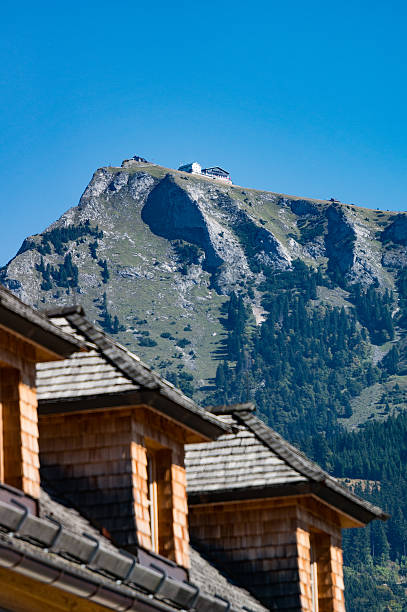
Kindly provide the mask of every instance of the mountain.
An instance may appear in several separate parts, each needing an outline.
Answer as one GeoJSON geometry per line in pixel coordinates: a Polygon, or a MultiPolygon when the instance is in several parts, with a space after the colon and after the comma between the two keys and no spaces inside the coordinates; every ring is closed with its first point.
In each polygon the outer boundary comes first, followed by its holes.
{"type": "MultiPolygon", "coordinates": [[[[380,296],[386,290],[392,291],[393,311],[400,309],[398,290],[400,273],[407,264],[407,215],[362,208],[333,201],[313,200],[245,188],[151,164],[139,157],[123,162],[122,166],[100,168],[94,174],[79,202],[41,234],[27,238],[16,255],[0,272],[0,281],[29,304],[40,307],[77,301],[84,305],[88,315],[163,374],[181,373],[180,385],[204,398],[211,386],[220,359],[224,357],[228,331],[225,327],[225,309],[232,294],[242,296],[248,315],[247,324],[252,330],[266,319],[267,277],[293,271],[293,262],[302,262],[311,270],[319,271],[320,277],[311,306],[316,311],[324,305],[355,310],[352,288],[359,287],[361,292],[372,286],[380,296]]],[[[349,426],[356,426],[373,412],[379,416],[382,396],[391,394],[394,384],[374,381],[352,399],[354,409],[349,426]]],[[[376,365],[389,349],[392,334],[384,331],[367,339],[369,358],[376,365]]],[[[402,347],[404,331],[398,330],[395,336],[402,347]]]]}
{"type": "Polygon", "coordinates": [[[244,188],[199,175],[172,170],[135,158],[124,161],[121,167],[98,168],[77,205],[40,234],[26,238],[16,256],[0,272],[0,281],[26,302],[36,307],[82,303],[88,316],[188,394],[207,404],[254,400],[263,419],[359,493],[391,512],[393,517],[385,526],[353,531],[344,538],[349,612],[407,610],[406,581],[407,488],[406,409],[407,401],[407,214],[363,208],[331,200],[315,200],[244,188]]]}

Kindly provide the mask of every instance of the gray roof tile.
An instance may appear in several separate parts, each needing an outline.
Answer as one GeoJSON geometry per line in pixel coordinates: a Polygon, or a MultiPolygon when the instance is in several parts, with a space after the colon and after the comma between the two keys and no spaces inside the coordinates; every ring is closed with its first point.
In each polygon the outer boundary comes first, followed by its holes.
{"type": "Polygon", "coordinates": [[[215,437],[229,428],[221,419],[202,408],[167,381],[156,374],[136,356],[89,322],[85,317],[81,307],[75,306],[71,308],[48,311],[48,315],[63,332],[81,340],[87,345],[89,353],[76,353],[65,361],[38,365],[37,374],[37,388],[40,405],[55,405],[60,400],[75,400],[105,396],[112,397],[116,394],[140,391],[159,396],[170,406],[177,408],[176,417],[198,431],[204,431],[209,438],[215,437]]]}
{"type": "Polygon", "coordinates": [[[250,431],[235,421],[235,425],[239,427],[238,432],[224,435],[213,442],[202,444],[191,444],[186,447],[186,456],[185,460],[187,471],[188,493],[202,493],[219,490],[268,486],[289,481],[306,481],[306,478],[285,463],[283,459],[274,454],[250,431]]]}
{"type": "Polygon", "coordinates": [[[37,365],[37,391],[38,399],[41,400],[58,397],[70,397],[92,395],[136,390],[140,387],[134,384],[112,365],[105,360],[95,349],[87,353],[77,353],[67,360],[37,365]]]}
{"type": "Polygon", "coordinates": [[[190,547],[190,557],[191,561],[190,576],[191,581],[204,591],[212,595],[221,595],[230,602],[233,608],[240,610],[244,608],[253,612],[262,612],[268,610],[244,589],[235,585],[230,580],[230,578],[217,569],[212,563],[208,562],[204,556],[193,547],[190,547]]]}
{"type": "Polygon", "coordinates": [[[199,497],[204,498],[209,495],[214,499],[228,492],[231,500],[238,490],[248,499],[253,495],[250,490],[267,490],[271,495],[272,487],[283,485],[295,485],[299,487],[308,483],[315,488],[311,489],[318,495],[362,522],[367,522],[375,518],[385,519],[389,517],[381,509],[358,497],[345,487],[278,434],[253,414],[253,406],[249,404],[229,406],[230,414],[227,414],[227,407],[212,408],[215,414],[232,428],[232,432],[223,435],[215,441],[202,444],[190,444],[186,446],[185,464],[187,471],[187,484],[190,500],[194,503],[199,503],[199,497]]]}

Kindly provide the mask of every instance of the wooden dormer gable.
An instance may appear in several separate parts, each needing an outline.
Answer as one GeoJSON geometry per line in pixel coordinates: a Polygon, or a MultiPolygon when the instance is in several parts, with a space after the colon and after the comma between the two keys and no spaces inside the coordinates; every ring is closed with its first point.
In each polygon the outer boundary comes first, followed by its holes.
{"type": "Polygon", "coordinates": [[[199,406],[173,385],[156,374],[134,354],[116,342],[86,319],[81,306],[48,311],[51,321],[62,330],[87,343],[88,353],[74,355],[64,362],[39,366],[37,374],[37,381],[40,406],[40,414],[57,414],[89,411],[124,406],[143,406],[164,416],[185,430],[185,441],[189,443],[213,440],[229,428],[214,415],[199,406]]]}
{"type": "Polygon", "coordinates": [[[36,498],[39,494],[39,467],[38,444],[37,407],[35,383],[35,363],[65,358],[74,352],[81,350],[83,343],[59,330],[46,318],[22,302],[7,290],[0,286],[0,483],[11,485],[36,498]]]}
{"type": "Polygon", "coordinates": [[[219,418],[201,408],[172,385],[155,374],[134,355],[87,321],[79,307],[51,312],[50,319],[63,330],[87,342],[88,354],[75,354],[66,361],[39,365],[37,375],[40,422],[40,450],[42,473],[56,488],[68,490],[71,502],[109,531],[119,545],[130,550],[139,546],[167,557],[186,567],[188,563],[188,538],[186,484],[184,461],[184,445],[188,443],[210,441],[229,429],[219,418]]]}
{"type": "Polygon", "coordinates": [[[375,519],[387,520],[388,516],[380,509],[356,496],[256,417],[253,403],[233,406],[224,406],[211,409],[232,429],[215,441],[187,446],[186,453],[190,531],[192,541],[206,551],[210,558],[218,560],[269,609],[291,609],[300,612],[314,612],[318,610],[345,611],[343,589],[341,531],[342,527],[360,527],[375,519]]]}
{"type": "MultiPolygon", "coordinates": [[[[10,336],[23,342],[25,347],[24,358],[34,363],[58,360],[68,357],[74,352],[83,350],[85,344],[77,338],[71,336],[54,326],[48,318],[21,301],[9,291],[0,285],[0,330],[7,332],[10,336]]],[[[7,350],[3,339],[2,350],[7,350]]],[[[6,359],[3,352],[2,360],[6,359]]]]}

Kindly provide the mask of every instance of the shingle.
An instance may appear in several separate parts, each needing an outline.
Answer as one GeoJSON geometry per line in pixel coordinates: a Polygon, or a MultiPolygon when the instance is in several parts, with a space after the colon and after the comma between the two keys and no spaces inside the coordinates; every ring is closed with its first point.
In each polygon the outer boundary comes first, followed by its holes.
{"type": "Polygon", "coordinates": [[[223,573],[205,558],[196,548],[191,546],[190,551],[191,568],[190,569],[190,580],[201,589],[212,595],[220,595],[224,598],[229,601],[232,607],[238,610],[247,609],[253,612],[265,612],[267,609],[250,594],[244,589],[234,584],[228,576],[223,573]]]}
{"type": "Polygon", "coordinates": [[[48,486],[43,486],[40,491],[39,506],[39,515],[42,519],[50,516],[59,523],[66,529],[72,533],[77,534],[87,533],[87,534],[97,538],[108,549],[116,550],[116,548],[107,537],[106,537],[75,509],[71,507],[70,503],[64,500],[48,486]]]}
{"type": "Polygon", "coordinates": [[[272,452],[248,429],[240,425],[238,434],[232,433],[222,436],[216,441],[203,444],[194,444],[186,446],[186,458],[188,493],[202,493],[219,490],[268,486],[292,481],[299,482],[307,480],[298,471],[287,465],[285,461],[272,452]]]}
{"type": "Polygon", "coordinates": [[[60,362],[52,362],[48,364],[40,364],[37,368],[37,394],[39,400],[58,397],[72,397],[102,394],[135,390],[139,388],[111,364],[106,361],[100,354],[93,350],[87,353],[74,354],[71,358],[60,362]]]}
{"type": "Polygon", "coordinates": [[[90,352],[85,355],[76,353],[69,359],[62,362],[48,364],[38,367],[37,374],[38,399],[45,402],[49,400],[54,402],[60,398],[68,399],[126,392],[138,390],[153,391],[171,401],[186,412],[185,423],[193,417],[199,426],[210,432],[210,437],[214,437],[227,429],[223,421],[198,405],[171,384],[156,374],[136,356],[89,322],[84,316],[82,308],[77,307],[59,309],[49,312],[49,316],[56,321],[59,328],[86,341],[90,352]]]}

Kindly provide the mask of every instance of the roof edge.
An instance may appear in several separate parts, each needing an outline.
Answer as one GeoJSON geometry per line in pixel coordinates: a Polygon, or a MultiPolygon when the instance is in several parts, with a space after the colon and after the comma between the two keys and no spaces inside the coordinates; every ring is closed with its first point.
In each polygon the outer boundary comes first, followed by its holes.
{"type": "Polygon", "coordinates": [[[365,525],[376,519],[386,521],[390,516],[377,507],[363,500],[361,505],[359,498],[354,499],[343,495],[343,491],[337,490],[328,483],[321,483],[299,481],[295,482],[247,488],[243,487],[234,489],[225,489],[212,491],[188,493],[188,503],[191,507],[209,504],[219,504],[270,499],[283,497],[287,498],[295,497],[313,496],[334,509],[339,513],[351,519],[355,523],[346,526],[358,526],[365,525]]]}
{"type": "Polygon", "coordinates": [[[28,305],[18,298],[6,288],[0,285],[0,319],[1,325],[22,337],[25,341],[35,345],[43,350],[47,351],[50,355],[49,361],[55,360],[55,358],[68,357],[73,353],[85,349],[85,344],[72,336],[62,331],[49,320],[44,314],[28,305]]]}
{"type": "Polygon", "coordinates": [[[314,462],[309,459],[299,450],[266,425],[256,416],[247,412],[236,413],[236,419],[245,425],[263,443],[295,470],[310,480],[313,484],[314,491],[322,500],[335,499],[339,510],[346,506],[346,513],[363,522],[367,523],[374,519],[387,520],[390,516],[380,508],[357,496],[314,462]]]}
{"type": "Polygon", "coordinates": [[[42,309],[39,311],[47,317],[51,319],[55,317],[65,316],[76,313],[85,316],[85,312],[82,305],[70,305],[66,306],[57,307],[58,306],[42,309]]]}
{"type": "Polygon", "coordinates": [[[254,412],[256,409],[256,405],[252,402],[247,402],[243,403],[239,403],[227,405],[226,404],[215,406],[210,406],[205,408],[213,414],[218,415],[228,415],[237,413],[242,412],[254,412]]]}

